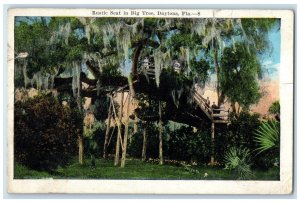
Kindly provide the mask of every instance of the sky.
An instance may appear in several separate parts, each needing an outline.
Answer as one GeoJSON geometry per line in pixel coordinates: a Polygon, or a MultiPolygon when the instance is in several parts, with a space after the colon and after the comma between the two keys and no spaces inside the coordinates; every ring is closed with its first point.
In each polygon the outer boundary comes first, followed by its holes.
{"type": "Polygon", "coordinates": [[[264,76],[272,80],[278,80],[279,78],[280,59],[280,48],[281,44],[280,27],[280,23],[279,23],[269,32],[268,37],[268,38],[270,42],[270,52],[265,53],[261,58],[260,61],[261,59],[262,68],[267,71],[265,71],[265,75],[264,76]]]}

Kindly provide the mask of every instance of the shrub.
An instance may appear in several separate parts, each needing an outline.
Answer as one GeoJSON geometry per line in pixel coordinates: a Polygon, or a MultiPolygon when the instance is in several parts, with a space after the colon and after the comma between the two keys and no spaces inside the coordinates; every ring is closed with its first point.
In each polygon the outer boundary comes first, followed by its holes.
{"type": "MultiPolygon", "coordinates": [[[[204,164],[208,164],[211,151],[211,147],[210,136],[209,131],[203,131],[193,132],[193,128],[183,125],[178,125],[175,130],[170,124],[164,125],[163,138],[163,155],[165,159],[176,160],[190,162],[195,162],[204,164]]],[[[147,158],[151,158],[155,159],[159,157],[159,138],[158,136],[159,132],[157,127],[154,122],[149,122],[147,130],[147,147],[146,154],[147,158]]],[[[135,157],[140,158],[142,153],[143,133],[143,129],[141,125],[138,131],[133,137],[132,141],[129,145],[128,150],[128,155],[135,157]]]]}
{"type": "Polygon", "coordinates": [[[76,154],[77,148],[77,137],[82,134],[82,118],[80,113],[76,110],[61,105],[56,98],[49,94],[48,95],[42,94],[32,98],[31,98],[23,102],[19,101],[15,103],[14,141],[14,156],[16,161],[33,169],[40,170],[52,170],[67,163],[70,158],[76,154]]]}
{"type": "Polygon", "coordinates": [[[170,137],[168,143],[168,155],[170,159],[180,160],[184,161],[201,163],[202,164],[206,164],[209,162],[209,158],[211,154],[211,140],[209,131],[200,131],[194,132],[192,127],[181,126],[182,127],[170,133],[170,137]]]}
{"type": "Polygon", "coordinates": [[[243,148],[232,147],[226,152],[224,157],[225,165],[225,169],[231,170],[236,174],[236,178],[239,179],[248,179],[252,177],[253,175],[250,165],[250,153],[249,149],[243,148]]]}
{"type": "Polygon", "coordinates": [[[274,165],[274,163],[278,162],[279,164],[280,152],[280,124],[278,121],[274,120],[269,120],[267,121],[262,123],[260,127],[255,132],[256,136],[254,139],[258,144],[259,145],[256,150],[257,152],[258,150],[258,155],[256,156],[260,157],[257,162],[257,165],[261,167],[263,169],[267,169],[274,165]]]}
{"type": "MultiPolygon", "coordinates": [[[[225,153],[224,152],[229,149],[232,145],[232,138],[228,132],[228,128],[226,124],[215,124],[215,130],[214,149],[214,153],[215,159],[219,164],[223,164],[224,157],[225,153]]],[[[208,135],[205,135],[210,138],[211,134],[210,130],[208,135]]],[[[211,145],[209,141],[208,146],[210,146],[211,145]]]]}
{"type": "Polygon", "coordinates": [[[85,144],[84,148],[87,153],[87,154],[96,156],[97,157],[101,157],[103,153],[103,147],[104,143],[106,126],[105,122],[99,121],[96,120],[92,129],[85,128],[84,131],[85,144]]]}
{"type": "MultiPolygon", "coordinates": [[[[239,117],[231,119],[231,123],[228,127],[228,130],[226,129],[221,130],[221,133],[225,134],[221,142],[221,146],[225,147],[224,150],[222,149],[223,152],[228,150],[233,147],[238,147],[245,148],[249,149],[251,154],[253,163],[252,163],[251,167],[254,169],[264,170],[268,170],[273,165],[274,161],[274,151],[265,151],[260,153],[259,154],[257,150],[260,146],[257,140],[257,130],[261,127],[261,122],[259,119],[259,114],[254,113],[253,115],[246,111],[242,111],[239,117]]],[[[223,157],[221,153],[221,157],[220,162],[224,163],[223,157]]],[[[218,150],[220,145],[217,145],[216,149],[218,150]]],[[[218,128],[217,129],[218,132],[218,128]]]]}
{"type": "Polygon", "coordinates": [[[236,146],[247,148],[251,151],[253,151],[257,148],[258,144],[254,141],[255,133],[255,131],[259,128],[260,124],[259,118],[259,114],[250,114],[249,112],[243,111],[242,110],[239,117],[231,120],[231,124],[229,125],[228,130],[227,136],[228,138],[227,142],[228,148],[236,146]]]}
{"type": "Polygon", "coordinates": [[[280,120],[280,104],[278,100],[274,102],[273,102],[271,106],[269,108],[268,112],[271,114],[275,115],[275,118],[278,120],[280,120]]]}

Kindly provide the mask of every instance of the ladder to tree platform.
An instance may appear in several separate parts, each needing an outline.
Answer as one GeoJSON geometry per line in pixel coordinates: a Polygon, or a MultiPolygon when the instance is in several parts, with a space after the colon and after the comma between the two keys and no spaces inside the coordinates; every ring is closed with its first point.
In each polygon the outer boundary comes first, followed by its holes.
{"type": "Polygon", "coordinates": [[[211,137],[212,143],[211,141],[213,151],[211,155],[210,162],[209,164],[213,165],[217,164],[216,160],[215,159],[215,154],[214,150],[215,146],[214,147],[215,133],[215,124],[218,123],[228,124],[229,122],[228,115],[229,117],[229,110],[226,111],[225,109],[214,109],[208,105],[207,101],[195,90],[193,90],[193,95],[194,99],[198,105],[208,118],[211,122],[211,137]]]}
{"type": "Polygon", "coordinates": [[[142,72],[148,76],[148,77],[153,79],[154,77],[155,79],[155,67],[154,66],[150,66],[149,64],[148,68],[143,69],[142,72]]]}
{"type": "MultiPolygon", "coordinates": [[[[200,108],[204,113],[209,120],[213,123],[225,123],[223,124],[229,123],[228,116],[229,118],[229,110],[221,109],[223,108],[214,109],[210,107],[207,103],[206,99],[204,99],[194,88],[193,92],[193,96],[194,100],[200,108]]],[[[143,62],[143,65],[141,70],[140,68],[140,73],[142,73],[146,75],[149,79],[154,79],[155,77],[155,68],[154,63],[148,62],[143,62]]]]}
{"type": "Polygon", "coordinates": [[[229,110],[221,109],[214,109],[210,107],[207,103],[206,99],[205,99],[195,90],[193,90],[193,95],[194,99],[198,105],[205,114],[210,121],[214,123],[227,123],[229,122],[228,118],[229,114],[229,110]]]}
{"type": "Polygon", "coordinates": [[[154,62],[152,62],[148,59],[149,60],[144,60],[142,63],[141,67],[140,72],[141,73],[145,74],[147,77],[152,79],[155,78],[155,67],[154,62]]]}

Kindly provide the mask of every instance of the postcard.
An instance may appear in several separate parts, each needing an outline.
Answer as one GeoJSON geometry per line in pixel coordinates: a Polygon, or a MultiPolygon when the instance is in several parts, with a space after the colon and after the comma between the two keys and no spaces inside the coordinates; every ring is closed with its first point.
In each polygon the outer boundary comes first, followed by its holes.
{"type": "Polygon", "coordinates": [[[294,13],[288,10],[215,10],[193,9],[79,9],[13,8],[8,11],[8,131],[8,162],[7,187],[9,193],[98,193],[137,194],[291,194],[293,190],[293,127],[294,13]]]}

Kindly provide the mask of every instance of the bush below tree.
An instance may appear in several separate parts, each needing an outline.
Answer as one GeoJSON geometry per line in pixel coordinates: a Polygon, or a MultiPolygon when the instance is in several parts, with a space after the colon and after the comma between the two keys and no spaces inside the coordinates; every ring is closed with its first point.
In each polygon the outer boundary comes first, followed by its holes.
{"type": "Polygon", "coordinates": [[[60,166],[67,164],[70,158],[76,155],[77,149],[77,139],[82,133],[82,117],[78,110],[69,108],[69,107],[61,105],[58,100],[51,95],[40,94],[40,95],[22,102],[18,100],[15,104],[14,135],[14,153],[15,161],[37,170],[52,170],[60,166]]]}

